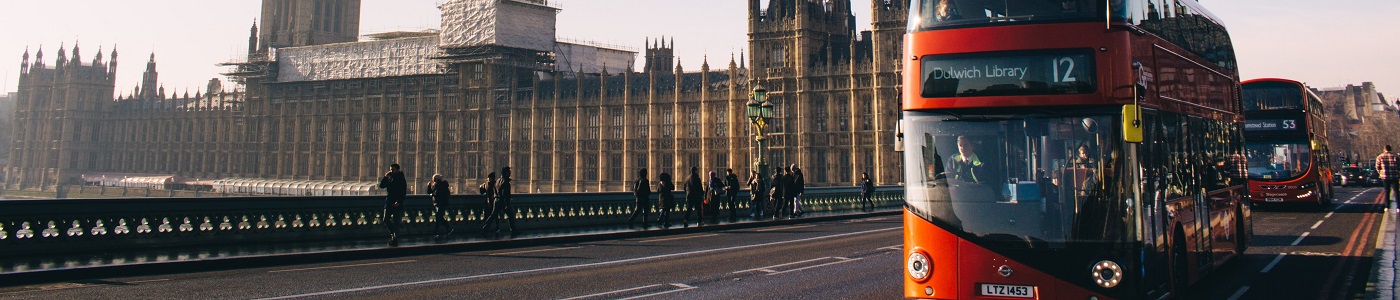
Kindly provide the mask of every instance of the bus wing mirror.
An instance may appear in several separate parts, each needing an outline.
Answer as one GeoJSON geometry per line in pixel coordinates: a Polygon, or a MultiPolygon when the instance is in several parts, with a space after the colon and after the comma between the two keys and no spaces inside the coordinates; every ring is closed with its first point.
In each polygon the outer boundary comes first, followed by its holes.
{"type": "Polygon", "coordinates": [[[896,133],[895,148],[895,152],[904,152],[904,120],[901,119],[897,124],[896,133]]]}
{"type": "Polygon", "coordinates": [[[1143,140],[1143,133],[1142,124],[1140,116],[1141,108],[1137,105],[1124,105],[1122,112],[1123,137],[1125,142],[1132,143],[1141,143],[1143,140]]]}

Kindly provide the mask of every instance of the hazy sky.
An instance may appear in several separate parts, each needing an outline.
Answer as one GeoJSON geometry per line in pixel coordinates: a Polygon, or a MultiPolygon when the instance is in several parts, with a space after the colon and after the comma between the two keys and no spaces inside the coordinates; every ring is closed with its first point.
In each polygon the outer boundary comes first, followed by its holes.
{"type": "MultiPolygon", "coordinates": [[[[100,47],[107,54],[115,45],[120,56],[116,91],[127,95],[138,83],[150,54],[155,51],[161,81],[170,93],[197,89],[226,69],[214,65],[242,55],[246,49],[249,26],[259,17],[260,0],[216,1],[158,0],[0,0],[0,93],[16,90],[21,56],[27,47],[33,55],[42,44],[46,62],[51,65],[61,43],[70,52],[75,43],[80,44],[83,60],[88,62],[100,47]]],[[[1226,22],[1235,43],[1243,78],[1282,77],[1297,79],[1322,88],[1371,81],[1393,101],[1400,97],[1400,17],[1400,0],[1204,0],[1203,4],[1226,22]]],[[[686,70],[696,71],[707,53],[713,68],[726,67],[731,54],[745,50],[747,39],[745,0],[551,0],[564,9],[558,16],[558,36],[626,46],[641,50],[644,39],[663,36],[675,38],[677,56],[686,70]]],[[[436,0],[363,0],[361,33],[438,28],[440,24],[436,0]]],[[[862,29],[869,29],[869,0],[854,0],[855,12],[862,29]]]]}

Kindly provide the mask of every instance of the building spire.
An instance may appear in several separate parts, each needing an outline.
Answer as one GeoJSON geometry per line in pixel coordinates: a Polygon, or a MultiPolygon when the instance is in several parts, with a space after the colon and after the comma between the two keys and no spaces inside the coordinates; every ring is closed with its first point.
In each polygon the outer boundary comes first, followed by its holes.
{"type": "Polygon", "coordinates": [[[114,47],[111,53],[111,57],[109,63],[109,73],[112,73],[111,78],[115,78],[116,69],[118,60],[118,53],[116,45],[114,43],[114,47]]]}
{"type": "Polygon", "coordinates": [[[75,40],[75,45],[72,52],[72,64],[75,65],[79,65],[81,55],[80,52],[79,48],[80,50],[79,42],[75,40]]]}
{"type": "Polygon", "coordinates": [[[60,49],[59,47],[58,54],[58,58],[56,62],[56,66],[61,66],[66,63],[66,55],[65,46],[66,45],[61,42],[60,49]]]}
{"type": "Polygon", "coordinates": [[[258,39],[258,34],[257,19],[255,18],[252,25],[250,30],[250,34],[248,42],[248,54],[256,53],[258,48],[257,49],[258,39]]]}

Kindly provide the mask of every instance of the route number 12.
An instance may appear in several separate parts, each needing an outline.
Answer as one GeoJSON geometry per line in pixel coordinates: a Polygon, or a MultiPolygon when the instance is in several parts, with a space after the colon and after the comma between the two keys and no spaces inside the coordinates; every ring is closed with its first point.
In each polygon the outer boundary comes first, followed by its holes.
{"type": "Polygon", "coordinates": [[[1072,75],[1075,68],[1075,61],[1068,57],[1063,57],[1059,58],[1051,59],[1053,74],[1052,80],[1057,83],[1073,82],[1077,82],[1077,78],[1072,75]],[[1061,75],[1061,70],[1063,70],[1063,78],[1061,75]]]}

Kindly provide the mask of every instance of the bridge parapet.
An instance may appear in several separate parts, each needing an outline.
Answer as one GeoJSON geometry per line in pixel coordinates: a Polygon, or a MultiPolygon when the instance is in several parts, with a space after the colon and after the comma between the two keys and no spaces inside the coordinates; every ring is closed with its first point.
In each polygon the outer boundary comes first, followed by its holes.
{"type": "MultiPolygon", "coordinates": [[[[28,200],[0,200],[0,255],[42,255],[150,248],[173,248],[236,244],[326,241],[386,237],[388,232],[383,225],[383,196],[331,196],[323,197],[143,198],[28,200]]],[[[517,194],[512,202],[517,208],[517,229],[534,229],[613,225],[625,223],[635,203],[630,192],[610,193],[517,194]]],[[[861,202],[858,187],[806,188],[803,203],[807,212],[827,212],[859,209],[861,202]]],[[[480,225],[488,211],[484,197],[479,195],[458,195],[453,197],[446,217],[455,229],[480,225]]],[[[425,194],[408,197],[401,233],[411,234],[430,233],[435,220],[429,198],[425,194]]],[[[903,187],[879,187],[873,198],[877,207],[903,206],[903,187]]],[[[746,215],[749,207],[748,194],[745,190],[739,197],[739,212],[746,215]]],[[[728,203],[722,203],[721,216],[727,216],[728,203]]],[[[677,192],[677,199],[684,199],[683,193],[677,192]]],[[[685,204],[679,203],[677,209],[683,211],[685,204]]]]}

